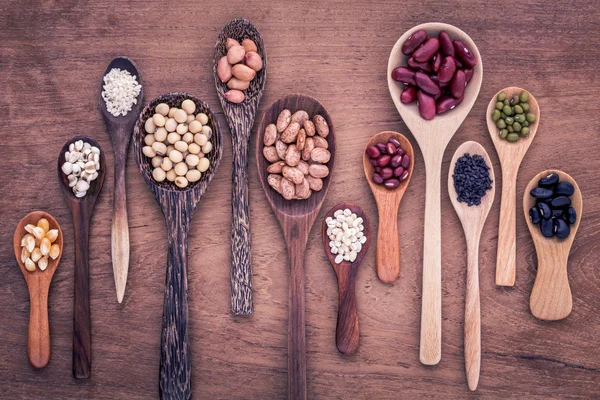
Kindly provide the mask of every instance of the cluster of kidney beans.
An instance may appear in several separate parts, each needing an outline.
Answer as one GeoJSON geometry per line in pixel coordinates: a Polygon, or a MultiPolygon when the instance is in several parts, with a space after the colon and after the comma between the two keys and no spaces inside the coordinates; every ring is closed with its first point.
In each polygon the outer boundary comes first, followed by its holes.
{"type": "Polygon", "coordinates": [[[530,195],[536,199],[536,205],[529,210],[530,219],[533,224],[539,224],[542,235],[546,237],[551,237],[555,236],[560,239],[568,238],[570,231],[570,226],[576,222],[577,218],[576,211],[571,205],[571,201],[569,197],[574,193],[574,186],[569,182],[560,182],[557,174],[553,173],[539,180],[537,187],[531,190],[530,195]]]}
{"type": "Polygon", "coordinates": [[[397,67],[392,72],[392,79],[407,85],[400,95],[401,102],[407,104],[417,101],[419,113],[424,120],[432,120],[436,114],[441,114],[453,109],[462,102],[466,85],[470,82],[473,75],[473,67],[477,64],[477,59],[470,49],[460,40],[451,40],[448,34],[444,31],[440,32],[438,36],[429,38],[424,30],[417,30],[402,44],[402,54],[410,56],[406,66],[397,67]]]}
{"type": "Polygon", "coordinates": [[[384,185],[386,188],[391,189],[398,187],[400,183],[405,181],[408,177],[410,173],[410,156],[402,149],[399,141],[392,137],[386,143],[381,142],[371,146],[367,147],[366,152],[370,162],[374,168],[372,177],[372,181],[377,184],[384,185]]]}

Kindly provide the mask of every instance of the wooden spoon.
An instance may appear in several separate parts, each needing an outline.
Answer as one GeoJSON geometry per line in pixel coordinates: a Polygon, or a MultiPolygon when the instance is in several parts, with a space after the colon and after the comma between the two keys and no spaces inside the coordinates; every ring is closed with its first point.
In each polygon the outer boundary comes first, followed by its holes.
{"type": "Polygon", "coordinates": [[[514,286],[516,277],[516,184],[518,171],[521,163],[536,134],[540,119],[540,110],[537,102],[530,92],[529,97],[530,111],[536,115],[536,121],[529,126],[530,132],[527,137],[521,137],[518,142],[509,142],[499,137],[499,130],[490,115],[494,112],[498,94],[502,92],[506,93],[508,99],[512,98],[515,94],[519,94],[526,90],[516,87],[508,87],[496,93],[489,103],[486,113],[486,119],[489,132],[499,157],[502,171],[502,188],[498,240],[496,272],[496,285],[503,286],[514,286]]]}
{"type": "Polygon", "coordinates": [[[48,364],[50,356],[50,337],[48,313],[48,300],[49,290],[52,278],[60,261],[63,247],[63,236],[60,226],[54,217],[43,211],[33,211],[24,217],[18,224],[14,234],[14,251],[16,259],[26,281],[30,297],[30,314],[27,351],[30,364],[36,368],[43,368],[48,364]],[[21,259],[21,240],[26,233],[25,226],[29,224],[36,225],[41,218],[48,219],[50,229],[58,229],[58,236],[54,243],[60,247],[60,254],[55,260],[49,257],[47,267],[43,272],[38,268],[33,272],[29,272],[25,267],[21,259]]]}
{"type": "Polygon", "coordinates": [[[213,69],[216,89],[231,132],[233,152],[232,234],[231,247],[231,310],[236,315],[251,315],[253,311],[250,235],[249,203],[247,170],[248,166],[248,145],[258,106],[265,86],[267,69],[267,57],[262,37],[254,25],[248,20],[239,18],[233,20],[224,26],[217,39],[215,47],[213,69]],[[221,82],[217,74],[217,65],[219,60],[227,54],[226,42],[229,37],[241,43],[243,39],[250,39],[254,41],[263,60],[263,67],[251,82],[249,88],[244,91],[245,99],[242,103],[236,104],[225,99],[224,94],[228,89],[226,83],[221,82]]]}
{"type": "Polygon", "coordinates": [[[394,282],[398,278],[400,271],[400,244],[398,230],[398,208],[411,178],[414,165],[414,152],[410,141],[402,134],[390,131],[384,131],[373,136],[367,144],[363,153],[363,167],[365,175],[377,204],[379,215],[379,223],[377,241],[376,263],[378,276],[381,281],[388,283],[394,282]],[[389,189],[372,181],[374,170],[365,149],[377,143],[386,143],[392,137],[400,142],[401,147],[410,158],[409,177],[395,189],[389,189]]]}
{"type": "Polygon", "coordinates": [[[360,264],[367,252],[370,242],[370,228],[369,219],[359,206],[349,203],[340,203],[328,211],[323,220],[322,235],[323,243],[326,255],[334,269],[337,278],[338,284],[339,301],[336,334],[336,344],[339,352],[346,355],[355,353],[358,348],[359,342],[359,325],[356,301],[355,285],[358,268],[360,264]],[[363,234],[366,238],[366,242],[362,246],[362,248],[354,262],[346,261],[336,264],[334,260],[336,255],[331,253],[330,240],[327,233],[328,227],[326,221],[328,217],[335,218],[334,213],[338,210],[344,210],[349,209],[359,217],[363,218],[363,234]]]}
{"type": "Polygon", "coordinates": [[[150,102],[142,111],[135,125],[133,146],[135,158],[144,179],[160,206],[165,218],[169,245],[166,274],[165,294],[162,327],[161,350],[161,361],[159,379],[159,391],[162,399],[183,398],[188,399],[191,395],[191,361],[188,329],[187,276],[187,243],[189,226],[196,207],[214,176],[221,160],[223,143],[221,130],[216,116],[205,102],[187,93],[169,93],[160,96],[150,102]],[[179,188],[169,181],[157,182],[153,180],[151,160],[142,154],[145,133],[144,126],[146,120],[154,115],[156,106],[160,103],[165,103],[172,107],[180,107],[184,99],[192,99],[196,105],[196,113],[206,113],[209,118],[209,124],[213,133],[210,139],[213,144],[213,150],[204,156],[210,160],[210,166],[198,182],[191,183],[184,189],[179,188]]]}
{"type": "Polygon", "coordinates": [[[495,178],[492,164],[488,154],[479,143],[472,141],[466,141],[456,151],[451,162],[448,177],[448,187],[449,195],[455,210],[462,224],[467,244],[468,261],[467,266],[467,278],[465,304],[464,347],[465,365],[469,388],[473,391],[477,388],[480,373],[481,357],[481,326],[480,309],[479,278],[478,274],[479,266],[478,256],[481,233],[495,196],[495,178]],[[489,175],[492,182],[492,187],[481,200],[481,204],[477,206],[470,206],[466,203],[458,201],[457,194],[454,185],[454,170],[457,160],[465,154],[481,155],[490,168],[489,175]]]}
{"type": "Polygon", "coordinates": [[[89,137],[77,136],[67,142],[62,148],[57,161],[57,169],[58,177],[67,205],[71,211],[74,228],[75,242],[74,293],[73,334],[73,377],[80,379],[88,379],[91,374],[91,329],[89,291],[89,232],[92,213],[97,199],[102,189],[106,171],[106,165],[104,153],[98,143],[89,137]],[[100,149],[100,169],[97,178],[91,182],[86,195],[81,198],[77,198],[70,187],[67,176],[62,172],[61,167],[65,160],[65,153],[69,148],[69,144],[82,140],[100,149]]]}
{"type": "Polygon", "coordinates": [[[414,136],[423,154],[426,170],[426,191],[424,233],[423,279],[420,358],[422,364],[435,365],[441,360],[441,221],[440,198],[441,167],[444,151],[448,143],[471,109],[478,95],[481,85],[483,73],[482,60],[476,45],[466,33],[451,25],[440,23],[426,23],[415,27],[406,32],[396,43],[391,52],[388,64],[388,84],[391,96],[403,120],[414,136]],[[473,70],[473,77],[465,90],[463,102],[454,109],[429,121],[422,119],[415,104],[402,104],[399,97],[404,86],[391,78],[392,72],[396,67],[407,64],[407,57],[401,51],[402,44],[418,29],[424,29],[429,36],[436,35],[441,31],[446,31],[453,40],[457,39],[463,41],[471,50],[478,60],[473,70]]]}
{"type": "Polygon", "coordinates": [[[124,116],[114,117],[107,109],[106,103],[102,97],[103,79],[112,69],[116,68],[127,71],[136,78],[138,84],[142,85],[141,77],[134,62],[126,57],[119,57],[112,60],[107,67],[101,80],[99,100],[100,109],[113,145],[114,155],[114,180],[113,203],[113,212],[111,234],[111,246],[113,271],[118,303],[122,302],[124,296],[128,273],[130,251],[126,196],[125,175],[128,151],[134,125],[143,105],[143,86],[131,110],[124,116]]]}
{"type": "Polygon", "coordinates": [[[530,298],[530,310],[535,317],[542,320],[559,320],[567,317],[572,309],[572,297],[568,279],[567,269],[569,253],[581,220],[583,207],[582,197],[579,187],[573,178],[564,172],[557,170],[546,170],[536,175],[529,183],[524,193],[523,206],[526,221],[535,246],[538,259],[537,274],[530,298]],[[577,216],[576,222],[571,227],[570,235],[566,239],[546,238],[541,233],[539,225],[534,225],[529,216],[529,211],[535,204],[535,199],[530,195],[530,191],[537,186],[538,180],[552,173],[559,174],[559,180],[569,182],[575,187],[574,194],[570,197],[572,202],[571,206],[575,209],[577,216]]]}
{"type": "Polygon", "coordinates": [[[310,231],[327,193],[334,167],[335,155],[335,131],[329,114],[322,104],[315,99],[305,95],[296,94],[287,96],[273,103],[265,112],[259,126],[256,142],[256,153],[257,163],[260,179],[267,198],[282,228],[287,246],[290,262],[291,271],[290,284],[288,332],[288,399],[306,399],[306,358],[305,323],[304,255],[310,231]],[[323,188],[317,192],[313,192],[310,198],[305,200],[286,200],[268,184],[267,179],[268,174],[266,170],[269,164],[263,155],[263,137],[266,126],[271,123],[275,123],[280,112],[285,109],[292,111],[305,110],[311,118],[318,114],[324,117],[328,124],[330,132],[327,138],[331,158],[328,163],[329,175],[323,179],[323,188]]]}

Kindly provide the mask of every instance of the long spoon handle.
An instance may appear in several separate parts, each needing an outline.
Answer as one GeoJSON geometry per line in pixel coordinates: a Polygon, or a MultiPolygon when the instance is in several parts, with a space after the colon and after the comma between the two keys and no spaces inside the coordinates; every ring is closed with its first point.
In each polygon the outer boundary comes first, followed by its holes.
{"type": "Polygon", "coordinates": [[[113,211],[111,235],[111,242],[113,272],[118,302],[121,303],[123,299],[127,281],[130,251],[128,220],[126,201],[125,168],[127,153],[127,147],[124,149],[115,150],[115,168],[114,191],[113,211]]]}
{"type": "Polygon", "coordinates": [[[424,230],[423,277],[421,324],[420,347],[420,361],[426,365],[435,365],[441,360],[441,221],[440,198],[441,157],[426,162],[426,196],[424,230]]]}
{"type": "Polygon", "coordinates": [[[478,263],[479,241],[479,237],[471,239],[468,238],[468,256],[467,275],[466,294],[465,313],[464,336],[464,352],[466,373],[469,387],[472,391],[476,390],[479,381],[481,360],[481,330],[479,280],[478,271],[479,267],[478,263]]]}
{"type": "Polygon", "coordinates": [[[382,282],[391,283],[397,279],[400,273],[400,243],[398,231],[398,206],[395,202],[383,201],[378,202],[379,220],[379,224],[377,238],[377,248],[376,257],[377,273],[379,278],[382,282]]]}
{"type": "Polygon", "coordinates": [[[502,167],[502,188],[500,214],[498,240],[496,274],[496,285],[503,286],[514,286],[516,277],[516,173],[517,169],[502,167]]]}
{"type": "Polygon", "coordinates": [[[358,266],[352,265],[348,267],[342,267],[337,275],[339,296],[338,315],[336,333],[336,344],[340,353],[345,354],[353,354],[358,349],[359,339],[359,326],[355,287],[358,266]]]}
{"type": "Polygon", "coordinates": [[[30,297],[30,316],[28,332],[28,357],[32,366],[36,368],[43,368],[48,364],[50,356],[50,338],[48,314],[48,299],[49,285],[41,284],[39,279],[33,279],[29,281],[30,297]]]}
{"type": "MultiPolygon", "coordinates": [[[[536,318],[544,320],[559,320],[565,318],[571,313],[572,307],[572,296],[567,273],[568,256],[569,251],[559,250],[558,246],[546,246],[543,251],[537,251],[538,261],[537,274],[530,298],[530,309],[532,313],[536,318]]],[[[550,239],[543,238],[545,241],[550,239]]]]}

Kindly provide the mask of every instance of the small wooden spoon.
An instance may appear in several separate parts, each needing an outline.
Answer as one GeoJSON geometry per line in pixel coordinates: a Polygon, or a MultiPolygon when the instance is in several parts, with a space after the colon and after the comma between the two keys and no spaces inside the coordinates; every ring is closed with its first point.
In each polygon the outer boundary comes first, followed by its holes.
{"type": "Polygon", "coordinates": [[[50,347],[50,336],[48,314],[48,300],[49,290],[52,278],[60,261],[63,247],[63,237],[61,228],[55,218],[43,211],[34,211],[25,216],[18,224],[14,234],[14,251],[17,262],[23,274],[28,287],[30,298],[30,318],[28,332],[28,343],[27,347],[28,357],[32,366],[36,368],[43,368],[48,364],[51,352],[50,347]],[[42,271],[38,268],[33,272],[29,272],[25,267],[21,259],[21,240],[27,233],[24,228],[28,224],[36,225],[38,221],[43,218],[47,219],[51,229],[58,229],[59,234],[55,242],[60,248],[59,256],[54,260],[49,257],[47,269],[42,271]]]}
{"type": "Polygon", "coordinates": [[[498,239],[496,273],[496,285],[503,286],[514,286],[516,278],[516,185],[518,170],[523,159],[536,134],[540,120],[540,110],[536,99],[529,93],[530,112],[534,113],[537,117],[535,122],[529,126],[530,132],[527,137],[521,137],[518,142],[509,142],[499,137],[499,130],[490,115],[494,112],[498,94],[502,92],[506,93],[508,100],[526,90],[516,87],[508,87],[496,93],[489,103],[486,113],[486,119],[489,132],[499,157],[502,171],[502,188],[498,239]]]}
{"type": "Polygon", "coordinates": [[[363,167],[366,178],[376,201],[379,213],[379,223],[377,239],[376,266],[379,279],[383,282],[389,283],[393,282],[398,278],[400,271],[400,243],[398,233],[398,208],[411,178],[414,165],[414,152],[410,141],[402,134],[390,131],[384,131],[373,136],[367,144],[363,153],[363,167]],[[374,170],[365,149],[378,143],[387,143],[392,136],[400,142],[401,147],[410,158],[409,177],[395,189],[389,189],[372,181],[374,170]]]}
{"type": "Polygon", "coordinates": [[[355,353],[358,348],[359,342],[359,326],[355,288],[356,278],[359,266],[367,252],[370,242],[370,228],[369,219],[359,206],[349,203],[340,203],[328,211],[323,220],[322,236],[325,252],[336,274],[338,285],[339,301],[336,334],[336,344],[339,352],[346,355],[355,353]],[[362,246],[362,248],[354,262],[346,261],[342,261],[339,265],[334,262],[336,255],[331,253],[330,240],[327,234],[328,227],[326,221],[328,217],[335,218],[334,213],[338,210],[343,210],[348,208],[359,217],[363,218],[363,234],[366,238],[366,242],[362,246]]]}
{"type": "Polygon", "coordinates": [[[472,141],[466,141],[456,151],[451,162],[448,177],[448,187],[449,195],[455,210],[462,224],[467,244],[468,261],[467,266],[467,277],[465,305],[464,346],[465,365],[469,388],[473,391],[477,388],[480,373],[481,355],[481,326],[480,309],[479,278],[478,274],[479,266],[478,256],[481,233],[495,196],[495,178],[492,164],[488,154],[479,143],[472,141]],[[482,156],[486,163],[490,167],[489,174],[493,186],[483,197],[479,206],[470,206],[466,203],[458,201],[454,183],[454,170],[457,160],[466,153],[482,156]]]}
{"type": "Polygon", "coordinates": [[[101,79],[99,101],[100,109],[112,141],[114,153],[114,180],[113,203],[113,212],[111,234],[112,264],[118,303],[122,302],[124,296],[128,273],[130,249],[126,198],[125,173],[129,146],[133,128],[143,105],[143,87],[141,77],[134,62],[126,57],[119,57],[112,60],[107,67],[101,79]],[[137,81],[142,87],[134,105],[127,115],[115,117],[107,110],[106,103],[102,97],[102,92],[104,83],[103,78],[114,68],[125,70],[135,77],[137,81]]]}
{"type": "Polygon", "coordinates": [[[306,399],[306,361],[305,316],[304,255],[310,231],[325,198],[334,168],[335,154],[335,131],[330,115],[321,103],[312,97],[297,94],[287,96],[275,102],[266,110],[260,123],[256,140],[256,158],[260,179],[267,198],[282,228],[287,246],[290,262],[291,271],[290,284],[288,332],[288,399],[306,399]],[[331,158],[328,164],[329,170],[329,175],[323,179],[323,186],[320,191],[312,193],[311,197],[305,200],[286,200],[267,183],[267,170],[269,163],[263,156],[263,139],[266,126],[271,123],[275,123],[280,112],[285,109],[292,111],[305,110],[311,118],[318,113],[328,122],[330,132],[327,138],[331,158]]]}
{"type": "Polygon", "coordinates": [[[188,317],[187,250],[188,230],[196,207],[214,176],[221,160],[223,148],[223,140],[221,130],[216,116],[205,102],[187,93],[169,93],[160,96],[150,102],[142,111],[134,127],[134,138],[133,145],[135,158],[144,179],[160,206],[165,218],[169,246],[167,263],[161,344],[161,360],[159,376],[159,391],[161,399],[189,399],[191,395],[191,360],[188,327],[188,317]],[[191,183],[184,189],[179,189],[175,184],[168,181],[156,182],[152,177],[153,168],[148,157],[142,154],[145,132],[144,127],[145,121],[153,115],[158,104],[165,103],[172,107],[180,107],[184,99],[192,99],[196,105],[196,113],[204,113],[208,115],[212,134],[213,151],[205,155],[210,161],[210,167],[197,182],[191,183]]]}
{"type": "Polygon", "coordinates": [[[59,155],[57,166],[58,179],[68,206],[71,211],[74,228],[75,240],[74,296],[73,331],[73,374],[76,379],[88,379],[91,374],[91,329],[89,291],[89,230],[92,213],[97,199],[102,189],[106,171],[106,165],[104,153],[98,143],[89,137],[78,136],[66,142],[59,155]],[[91,182],[86,195],[81,198],[77,198],[70,187],[67,176],[62,172],[61,167],[65,160],[64,156],[70,144],[78,140],[82,140],[100,149],[100,168],[97,179],[91,182]]]}
{"type": "Polygon", "coordinates": [[[426,170],[426,189],[424,235],[423,278],[421,327],[420,359],[423,364],[434,365],[441,360],[441,217],[440,200],[441,166],[444,152],[448,143],[471,109],[478,96],[482,81],[483,71],[481,56],[476,45],[466,33],[451,25],[440,23],[427,23],[413,27],[400,37],[392,49],[388,64],[388,84],[391,96],[403,120],[417,141],[423,154],[426,170]],[[407,64],[408,57],[401,53],[402,44],[418,29],[424,29],[429,36],[436,35],[441,31],[446,31],[453,40],[457,39],[463,41],[471,50],[477,59],[472,78],[465,90],[464,99],[461,104],[449,112],[439,115],[429,121],[422,119],[415,104],[403,104],[400,100],[400,94],[404,86],[391,78],[392,70],[399,66],[407,64]]]}
{"type": "Polygon", "coordinates": [[[536,175],[529,183],[524,193],[523,206],[526,221],[535,246],[538,259],[537,274],[530,298],[530,310],[535,317],[542,320],[559,320],[567,317],[572,309],[572,297],[568,279],[567,269],[569,253],[581,220],[583,207],[582,196],[576,181],[569,175],[559,170],[546,170],[536,175]],[[535,204],[535,199],[530,195],[530,191],[537,186],[538,180],[552,173],[559,174],[559,180],[569,182],[575,187],[574,194],[570,197],[572,202],[571,206],[575,209],[577,216],[576,222],[571,227],[570,235],[565,239],[547,238],[542,235],[539,226],[532,223],[528,212],[535,204]]]}
{"type": "Polygon", "coordinates": [[[233,151],[232,235],[231,246],[231,308],[234,315],[249,315],[253,313],[250,232],[248,182],[247,172],[248,166],[248,146],[257,108],[263,93],[266,81],[267,67],[267,61],[266,52],[262,37],[254,25],[248,20],[239,18],[233,20],[224,26],[217,39],[215,47],[213,69],[216,89],[231,132],[233,151]],[[251,82],[249,87],[245,92],[245,100],[238,104],[232,103],[225,99],[224,94],[228,89],[226,83],[221,82],[217,74],[217,66],[219,59],[227,54],[226,43],[228,37],[237,40],[241,43],[243,39],[250,39],[254,41],[263,60],[263,67],[251,82]]]}

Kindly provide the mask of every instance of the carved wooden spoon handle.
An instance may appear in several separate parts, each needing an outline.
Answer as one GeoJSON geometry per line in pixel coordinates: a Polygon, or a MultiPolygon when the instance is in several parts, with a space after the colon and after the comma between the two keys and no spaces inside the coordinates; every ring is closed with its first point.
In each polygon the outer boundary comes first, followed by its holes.
{"type": "Polygon", "coordinates": [[[358,266],[353,265],[349,267],[341,269],[338,275],[338,283],[339,299],[338,314],[336,334],[336,345],[341,354],[352,354],[358,349],[359,339],[359,326],[355,288],[355,285],[358,266]]]}

